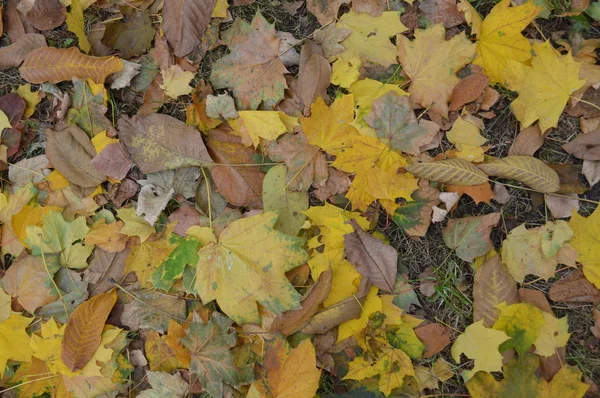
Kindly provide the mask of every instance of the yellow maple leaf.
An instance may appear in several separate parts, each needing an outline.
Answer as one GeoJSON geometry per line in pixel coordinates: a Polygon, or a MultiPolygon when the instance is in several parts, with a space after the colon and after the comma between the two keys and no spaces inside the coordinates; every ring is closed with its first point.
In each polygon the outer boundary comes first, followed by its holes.
{"type": "Polygon", "coordinates": [[[559,118],[572,94],[585,84],[585,80],[579,80],[580,65],[573,60],[570,53],[560,56],[547,40],[543,43],[535,42],[533,46],[534,55],[530,66],[517,62],[509,61],[507,67],[506,83],[510,89],[520,94],[511,104],[511,108],[516,117],[521,123],[521,129],[528,127],[538,120],[540,129],[543,133],[550,128],[557,126],[559,118]]]}
{"type": "Polygon", "coordinates": [[[531,1],[515,7],[510,7],[510,0],[501,0],[491,11],[482,22],[480,34],[477,43],[477,56],[473,62],[483,68],[491,83],[505,84],[506,70],[509,60],[524,62],[531,58],[531,46],[529,42],[520,32],[533,21],[541,9],[531,1]]]}
{"type": "Polygon", "coordinates": [[[474,36],[478,37],[481,33],[482,29],[482,18],[468,0],[458,0],[457,7],[458,11],[463,12],[465,17],[466,22],[471,26],[471,32],[474,36]]]}
{"type": "Polygon", "coordinates": [[[357,114],[357,119],[360,125],[364,124],[364,117],[370,112],[373,102],[380,97],[391,91],[392,91],[401,96],[406,96],[409,94],[403,90],[396,84],[387,84],[371,79],[367,78],[362,80],[357,81],[350,86],[349,92],[353,94],[358,109],[357,114]]]}
{"type": "Polygon", "coordinates": [[[121,233],[130,236],[138,236],[142,243],[148,239],[156,231],[153,226],[148,223],[141,217],[137,216],[135,208],[131,207],[132,208],[122,208],[117,210],[118,217],[124,222],[124,226],[121,229],[121,233]]]}
{"type": "Polygon", "coordinates": [[[342,28],[349,29],[353,32],[341,43],[346,50],[339,55],[340,58],[348,60],[354,58],[358,58],[364,62],[371,62],[379,64],[386,67],[396,63],[396,57],[395,48],[389,38],[408,30],[400,21],[400,13],[392,11],[383,12],[381,16],[375,17],[367,13],[359,13],[352,10],[350,12],[343,15],[336,24],[336,28],[342,28]]]}
{"type": "Polygon", "coordinates": [[[200,249],[195,288],[205,304],[215,299],[223,311],[238,324],[260,322],[257,302],[278,315],[284,311],[297,308],[300,303],[300,295],[285,276],[286,272],[304,263],[308,258],[302,239],[286,235],[274,229],[278,214],[274,212],[266,212],[262,214],[234,221],[220,234],[218,242],[208,244],[200,249]]]}
{"type": "Polygon", "coordinates": [[[19,189],[13,194],[7,196],[7,202],[6,206],[0,208],[0,221],[2,224],[2,240],[1,251],[2,255],[11,254],[15,257],[19,255],[23,251],[24,247],[20,240],[17,237],[15,232],[12,227],[12,217],[20,211],[38,192],[31,182],[19,189]]]}
{"type": "Polygon", "coordinates": [[[32,350],[29,346],[29,340],[30,338],[25,329],[30,324],[33,319],[24,317],[19,314],[13,314],[7,319],[0,323],[0,377],[4,374],[8,359],[21,362],[27,362],[31,361],[32,350]]]}
{"type": "Polygon", "coordinates": [[[365,210],[370,204],[378,199],[371,195],[368,189],[369,177],[367,173],[357,173],[347,193],[346,194],[346,198],[351,202],[354,209],[365,210]]]}
{"type": "Polygon", "coordinates": [[[570,336],[567,316],[560,318],[556,318],[551,314],[546,312],[542,312],[545,323],[540,328],[538,336],[534,343],[536,349],[534,352],[539,355],[547,357],[554,355],[557,348],[566,346],[570,336]]]}
{"type": "Polygon", "coordinates": [[[55,168],[50,174],[45,177],[45,179],[48,183],[51,190],[54,191],[62,190],[70,185],[69,181],[57,170],[55,168]]]}
{"type": "Polygon", "coordinates": [[[52,211],[62,211],[62,208],[55,206],[42,207],[38,205],[26,204],[18,213],[13,216],[11,221],[13,230],[18,238],[24,245],[28,247],[25,243],[26,235],[26,228],[29,226],[37,226],[41,227],[43,223],[43,217],[52,211]]]}
{"type": "Polygon", "coordinates": [[[194,77],[194,73],[188,71],[184,71],[179,65],[172,65],[167,69],[161,69],[161,74],[163,78],[163,82],[160,86],[168,97],[175,98],[184,95],[188,95],[193,91],[193,87],[190,86],[190,83],[194,77]]]}
{"type": "Polygon", "coordinates": [[[344,88],[348,88],[360,78],[360,73],[359,69],[361,65],[360,58],[352,58],[347,60],[339,58],[332,65],[331,84],[338,85],[344,88]]]}
{"type": "Polygon", "coordinates": [[[288,130],[282,121],[280,116],[280,112],[274,111],[238,111],[239,117],[228,121],[233,130],[233,133],[242,137],[242,141],[245,146],[254,145],[255,149],[259,144],[261,138],[271,141],[275,140],[282,134],[288,130]]]}
{"type": "Polygon", "coordinates": [[[124,224],[123,221],[117,221],[107,224],[105,219],[100,219],[93,224],[84,239],[85,245],[95,245],[108,252],[115,253],[123,251],[127,244],[128,239],[126,235],[121,234],[120,231],[124,224]]]}
{"type": "Polygon", "coordinates": [[[311,113],[310,117],[301,117],[300,123],[307,138],[310,144],[317,146],[327,152],[334,155],[350,145],[350,138],[354,135],[358,135],[358,131],[354,127],[350,125],[354,118],[354,110],[353,103],[354,99],[352,95],[347,95],[335,100],[329,108],[320,96],[311,106],[311,113]]]}
{"type": "Polygon", "coordinates": [[[495,307],[499,309],[499,316],[492,328],[504,332],[513,339],[502,345],[503,351],[510,348],[515,348],[520,356],[527,352],[538,338],[541,326],[545,323],[544,318],[540,309],[531,304],[525,303],[519,303],[508,305],[505,303],[501,303],[495,307]]]}
{"type": "Polygon", "coordinates": [[[86,35],[85,30],[84,14],[83,13],[84,8],[82,4],[81,0],[71,0],[70,10],[67,12],[65,22],[66,20],[67,28],[68,30],[76,35],[78,39],[80,48],[83,52],[88,53],[91,49],[91,45],[86,35]]]}
{"type": "Polygon", "coordinates": [[[463,31],[446,42],[445,37],[445,29],[443,25],[439,24],[426,29],[415,29],[415,39],[411,41],[405,36],[397,35],[398,45],[398,58],[406,75],[412,80],[408,89],[411,101],[447,118],[448,110],[448,103],[454,87],[460,80],[455,74],[471,61],[475,55],[475,45],[468,40],[463,31]]]}
{"type": "Polygon", "coordinates": [[[502,355],[498,350],[498,346],[511,338],[503,332],[483,326],[483,321],[479,321],[470,325],[466,328],[464,333],[457,338],[452,346],[451,351],[452,356],[456,363],[460,363],[460,357],[463,353],[469,358],[474,360],[474,367],[472,371],[475,373],[481,370],[490,372],[501,371],[502,365],[502,355]]]}
{"type": "Polygon", "coordinates": [[[369,377],[379,375],[379,389],[386,396],[390,394],[392,390],[403,385],[405,376],[415,376],[414,369],[411,360],[406,353],[399,349],[395,349],[388,345],[384,351],[373,360],[366,360],[361,356],[357,356],[353,361],[349,363],[349,369],[344,379],[362,380],[369,377]]]}
{"type": "Polygon", "coordinates": [[[600,288],[600,241],[598,238],[600,235],[600,208],[596,208],[593,214],[586,218],[579,215],[575,209],[569,222],[569,226],[573,232],[573,237],[569,243],[574,247],[578,254],[577,261],[583,265],[583,272],[586,278],[598,288],[600,288]]]}
{"type": "Polygon", "coordinates": [[[388,201],[386,209],[390,215],[394,213],[399,204],[395,204],[395,200],[399,198],[403,198],[407,201],[412,201],[412,193],[418,189],[418,180],[408,173],[397,174],[397,167],[392,167],[386,170],[376,167],[368,171],[369,180],[367,184],[367,188],[370,195],[381,201],[388,201]]]}
{"type": "Polygon", "coordinates": [[[0,323],[3,322],[9,318],[11,314],[13,314],[11,307],[12,297],[4,291],[4,289],[0,287],[0,323]]]}
{"type": "Polygon", "coordinates": [[[34,113],[37,106],[41,100],[40,91],[31,92],[31,84],[27,83],[18,87],[17,92],[20,97],[26,102],[26,108],[24,112],[24,117],[29,118],[34,113]]]}

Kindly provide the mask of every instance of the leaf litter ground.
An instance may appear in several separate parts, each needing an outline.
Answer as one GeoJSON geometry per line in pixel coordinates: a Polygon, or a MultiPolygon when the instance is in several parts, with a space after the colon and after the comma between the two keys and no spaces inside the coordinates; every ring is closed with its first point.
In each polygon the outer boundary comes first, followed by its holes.
{"type": "MultiPolygon", "coordinates": [[[[398,252],[400,269],[405,271],[420,300],[420,307],[411,312],[415,315],[440,323],[462,333],[472,321],[472,296],[473,274],[470,268],[443,244],[442,224],[431,224],[425,237],[418,240],[411,238],[386,215],[381,214],[375,227],[398,252]],[[418,288],[431,281],[435,281],[436,293],[431,299],[418,288]],[[429,279],[419,279],[425,269],[433,264],[438,265],[429,279]]],[[[492,231],[491,240],[498,249],[510,230],[523,223],[530,228],[542,225],[552,218],[547,209],[534,201],[524,189],[507,187],[511,197],[510,202],[501,206],[494,202],[476,204],[464,194],[451,214],[451,218],[469,217],[499,212],[503,215],[498,227],[492,231]]],[[[576,364],[588,378],[597,382],[600,380],[600,363],[595,359],[600,348],[590,329],[593,325],[590,305],[568,305],[554,302],[552,308],[557,318],[568,315],[571,333],[566,358],[570,364],[576,364]]],[[[232,16],[250,21],[259,8],[269,22],[274,23],[277,30],[289,32],[298,38],[308,37],[319,25],[303,5],[295,16],[287,13],[276,2],[260,0],[251,5],[231,8],[232,16]]],[[[487,144],[492,148],[486,154],[505,158],[519,131],[519,124],[507,105],[515,96],[506,91],[494,108],[498,116],[486,123],[486,128],[482,133],[488,140],[487,144]]],[[[562,113],[557,127],[550,133],[535,156],[549,163],[580,164],[579,160],[563,151],[561,146],[580,132],[579,119],[562,113]]],[[[554,282],[569,274],[570,270],[561,267],[554,278],[546,281],[531,275],[526,278],[524,287],[537,290],[547,294],[554,282]]],[[[562,17],[554,22],[540,21],[541,32],[527,32],[529,37],[540,39],[551,36],[553,31],[561,29],[570,30],[572,22],[562,17]]],[[[207,52],[191,85],[202,79],[208,79],[211,72],[211,65],[225,54],[224,47],[207,52]]],[[[189,97],[183,96],[161,107],[158,112],[169,115],[183,121],[187,120],[185,109],[191,102],[189,97]]],[[[109,103],[108,117],[116,123],[120,115],[136,114],[136,106],[114,96],[109,103]]],[[[24,83],[16,70],[12,69],[0,76],[1,94],[7,93],[24,83]]],[[[62,28],[52,31],[48,40],[49,46],[66,47],[73,45],[74,35],[62,28]]],[[[439,394],[459,394],[467,392],[463,381],[456,376],[439,385],[439,394]]],[[[28,123],[40,131],[51,124],[44,116],[49,110],[45,100],[28,123]]],[[[333,394],[343,382],[324,372],[319,388],[321,394],[333,394]]],[[[44,144],[36,146],[35,140],[28,149],[17,161],[43,152],[44,144]]],[[[579,197],[595,201],[600,200],[600,184],[579,197]]],[[[103,11],[92,9],[86,11],[86,22],[104,19],[103,11]]],[[[596,206],[592,203],[581,201],[580,215],[589,216],[596,206]]],[[[452,144],[444,139],[439,147],[429,153],[433,156],[452,148],[452,144]]],[[[172,200],[164,210],[167,216],[177,210],[178,204],[172,200]]],[[[449,363],[454,365],[448,345],[440,354],[449,363]]],[[[493,5],[484,2],[476,8],[484,16],[493,5]]],[[[435,360],[413,360],[415,366],[420,365],[430,366],[435,360]]],[[[598,38],[597,27],[592,26],[584,33],[598,38]]],[[[311,196],[310,205],[321,205],[321,202],[311,196]]],[[[330,87],[329,94],[333,97],[338,92],[330,87]]],[[[296,67],[288,69],[293,74],[297,73],[296,67]]],[[[221,25],[221,31],[229,27],[226,23],[221,25]]],[[[458,366],[454,369],[456,375],[462,368],[458,366]]],[[[61,83],[58,87],[66,87],[68,83],[61,83]]]]}

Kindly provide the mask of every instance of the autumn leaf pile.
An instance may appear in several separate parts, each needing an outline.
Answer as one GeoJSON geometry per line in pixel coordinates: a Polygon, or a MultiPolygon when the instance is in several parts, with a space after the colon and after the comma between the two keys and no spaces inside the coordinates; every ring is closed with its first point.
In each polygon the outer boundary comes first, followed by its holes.
{"type": "MultiPolygon", "coordinates": [[[[291,16],[300,13],[315,26],[304,38],[277,30],[273,20],[249,0],[9,0],[4,2],[0,70],[15,72],[20,84],[0,98],[0,168],[3,172],[0,199],[2,269],[0,273],[0,391],[20,397],[168,397],[207,396],[218,397],[435,396],[449,381],[474,397],[579,397],[598,388],[566,353],[572,327],[567,316],[557,317],[543,292],[527,288],[527,281],[551,280],[550,300],[600,303],[600,210],[581,206],[598,203],[580,196],[600,180],[600,91],[599,39],[543,34],[536,22],[543,18],[575,16],[598,26],[599,3],[571,2],[571,9],[559,11],[546,1],[499,2],[481,15],[468,0],[381,1],[377,0],[279,1],[291,16]],[[418,309],[421,300],[437,300],[436,277],[446,264],[429,264],[416,283],[399,270],[398,251],[377,228],[378,222],[393,223],[412,239],[426,239],[431,223],[444,223],[443,240],[453,259],[475,276],[467,287],[473,323],[452,326],[418,309]],[[535,195],[548,208],[547,222],[507,227],[502,213],[485,211],[459,218],[452,213],[459,200],[506,205],[514,192],[535,195]],[[580,119],[579,133],[561,148],[583,166],[547,163],[534,156],[564,112],[580,119]],[[491,156],[490,132],[499,112],[509,112],[518,120],[520,131],[506,157],[491,156]],[[52,39],[54,31],[71,32],[67,44],[52,39]],[[491,238],[500,228],[507,233],[499,241],[491,238]],[[336,388],[322,389],[325,379],[336,388]]],[[[596,309],[593,333],[600,339],[600,313],[596,309]]]]}

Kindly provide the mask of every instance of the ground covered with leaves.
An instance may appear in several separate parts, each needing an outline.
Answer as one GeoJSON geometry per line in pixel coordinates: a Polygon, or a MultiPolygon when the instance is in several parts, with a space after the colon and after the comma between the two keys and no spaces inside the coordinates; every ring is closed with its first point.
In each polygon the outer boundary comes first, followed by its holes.
{"type": "Polygon", "coordinates": [[[0,172],[1,267],[0,272],[0,395],[8,397],[375,397],[579,397],[600,395],[600,183],[600,2],[585,0],[488,1],[448,0],[7,0],[0,3],[0,172]]]}

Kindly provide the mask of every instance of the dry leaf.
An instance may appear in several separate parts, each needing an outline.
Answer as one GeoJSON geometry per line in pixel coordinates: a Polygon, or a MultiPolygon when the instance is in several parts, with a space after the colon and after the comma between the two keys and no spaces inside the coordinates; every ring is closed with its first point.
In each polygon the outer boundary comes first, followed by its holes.
{"type": "Polygon", "coordinates": [[[554,283],[548,293],[548,297],[553,301],[559,302],[576,303],[587,302],[600,303],[600,290],[595,287],[592,283],[587,280],[580,268],[579,269],[571,273],[566,277],[554,283]]]}
{"type": "Polygon", "coordinates": [[[83,80],[89,78],[98,83],[103,83],[108,75],[119,71],[123,68],[123,64],[119,58],[113,57],[93,57],[82,54],[77,48],[61,49],[57,48],[43,47],[32,51],[28,54],[19,70],[23,79],[31,83],[41,84],[46,82],[57,83],[75,78],[83,80]]]}
{"type": "Polygon", "coordinates": [[[584,134],[578,134],[575,139],[564,145],[562,147],[566,152],[580,159],[595,161],[600,160],[600,129],[584,134]]]}
{"type": "Polygon", "coordinates": [[[584,160],[582,167],[581,172],[586,178],[591,188],[600,181],[600,161],[596,161],[584,160]]]}
{"type": "Polygon", "coordinates": [[[520,131],[510,148],[508,154],[509,155],[533,156],[534,154],[544,143],[545,134],[542,134],[538,124],[536,124],[520,131]]]}
{"type": "Polygon", "coordinates": [[[389,292],[393,292],[397,271],[398,256],[396,250],[379,239],[365,232],[354,219],[348,222],[354,227],[354,232],[349,234],[344,235],[344,246],[347,259],[355,266],[356,270],[371,281],[375,286],[384,291],[389,292]]]}
{"type": "Polygon", "coordinates": [[[100,345],[104,324],[117,300],[117,294],[114,289],[106,293],[93,297],[76,308],[70,316],[65,331],[63,339],[61,357],[66,366],[71,370],[75,371],[84,367],[96,351],[100,345]]]}
{"type": "Polygon", "coordinates": [[[430,162],[416,163],[403,167],[409,172],[418,177],[433,181],[448,183],[456,185],[480,185],[487,182],[487,175],[468,161],[461,159],[447,159],[430,162]]]}
{"type": "Polygon", "coordinates": [[[100,173],[117,180],[121,180],[125,178],[130,170],[134,165],[129,155],[121,141],[117,143],[109,144],[92,159],[91,163],[100,173]]]}
{"type": "Polygon", "coordinates": [[[336,18],[338,13],[339,7],[343,4],[348,4],[351,0],[331,0],[327,1],[315,0],[308,0],[306,1],[308,11],[314,15],[322,26],[326,25],[336,18]]]}
{"type": "Polygon", "coordinates": [[[495,159],[483,164],[477,166],[489,175],[516,180],[525,183],[535,190],[544,193],[550,193],[560,191],[560,183],[558,175],[555,171],[540,160],[536,158],[528,156],[519,156],[513,155],[508,157],[495,159]]]}
{"type": "Polygon", "coordinates": [[[486,76],[478,74],[472,74],[461,80],[453,89],[451,97],[451,102],[449,106],[450,111],[458,110],[465,105],[476,100],[481,95],[488,84],[489,80],[486,76]]]}
{"type": "Polygon", "coordinates": [[[432,24],[442,24],[447,28],[452,28],[465,22],[465,18],[464,13],[458,10],[456,0],[424,0],[419,4],[419,8],[425,15],[432,24]]]}
{"type": "Polygon", "coordinates": [[[490,237],[491,229],[495,227],[500,219],[500,213],[493,213],[485,215],[449,220],[447,227],[442,231],[443,235],[444,241],[449,248],[456,250],[456,255],[465,261],[471,262],[474,258],[484,255],[490,251],[493,247],[490,237]]]}
{"type": "Polygon", "coordinates": [[[494,185],[493,192],[495,197],[495,201],[502,205],[506,204],[510,202],[511,198],[510,194],[507,189],[504,185],[499,183],[495,183],[494,185]]]}
{"type": "Polygon", "coordinates": [[[216,0],[172,0],[164,3],[163,10],[163,22],[162,27],[166,37],[173,50],[175,56],[180,57],[184,57],[194,50],[196,46],[200,45],[200,40],[210,21],[212,13],[216,3],[216,0]]]}
{"type": "Polygon", "coordinates": [[[30,33],[22,36],[11,45],[0,48],[0,70],[7,69],[13,67],[19,67],[28,54],[35,49],[42,47],[46,47],[46,40],[43,35],[30,33]]]}
{"type": "Polygon", "coordinates": [[[488,182],[480,185],[469,186],[449,185],[446,186],[446,190],[449,192],[455,192],[461,195],[466,194],[472,198],[476,204],[482,203],[489,203],[495,196],[488,182]]]}
{"type": "Polygon", "coordinates": [[[520,302],[515,281],[503,264],[499,255],[496,255],[485,262],[481,267],[476,270],[473,291],[474,304],[473,305],[473,318],[474,322],[481,320],[486,327],[492,327],[498,317],[499,311],[496,306],[504,302],[509,305],[520,302]]]}
{"type": "Polygon", "coordinates": [[[451,336],[450,329],[440,324],[434,323],[431,323],[414,328],[415,335],[427,346],[423,354],[423,358],[429,358],[443,350],[451,341],[451,336]]]}
{"type": "Polygon", "coordinates": [[[321,48],[312,41],[308,41],[303,47],[300,56],[300,65],[298,75],[298,83],[299,95],[304,105],[304,115],[310,110],[310,105],[319,97],[326,98],[326,92],[331,80],[331,67],[328,61],[322,54],[321,48]]]}
{"type": "Polygon", "coordinates": [[[170,116],[162,114],[152,114],[145,117],[135,116],[131,118],[124,116],[119,119],[119,136],[129,152],[134,163],[146,174],[158,171],[191,166],[204,166],[208,163],[212,163],[205,146],[200,132],[196,129],[170,116]],[[173,139],[174,135],[178,139],[173,139]]]}
{"type": "Polygon", "coordinates": [[[43,31],[53,29],[58,27],[65,21],[66,13],[66,7],[62,4],[60,0],[23,0],[18,4],[17,9],[22,13],[26,20],[36,28],[43,31]]]}
{"type": "Polygon", "coordinates": [[[579,198],[577,193],[568,193],[561,196],[551,195],[546,195],[545,199],[546,205],[550,211],[553,217],[558,219],[570,217],[573,213],[573,211],[578,211],[580,207],[579,202],[579,198]]]}

